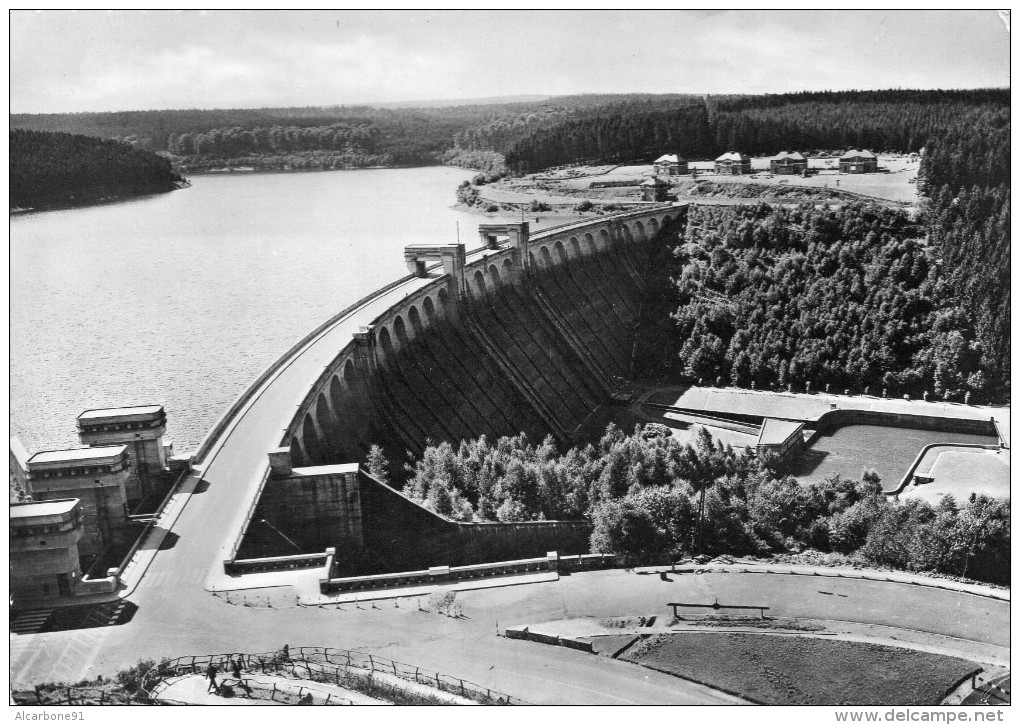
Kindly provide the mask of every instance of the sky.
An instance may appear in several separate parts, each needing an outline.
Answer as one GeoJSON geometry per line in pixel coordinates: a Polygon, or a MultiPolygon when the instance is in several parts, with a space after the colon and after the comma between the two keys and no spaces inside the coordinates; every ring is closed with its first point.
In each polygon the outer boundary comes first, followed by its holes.
{"type": "Polygon", "coordinates": [[[807,90],[1009,87],[1009,31],[996,11],[420,11],[181,11],[12,11],[10,15],[10,111],[16,113],[328,105],[535,94],[620,93],[771,93],[807,90]]]}

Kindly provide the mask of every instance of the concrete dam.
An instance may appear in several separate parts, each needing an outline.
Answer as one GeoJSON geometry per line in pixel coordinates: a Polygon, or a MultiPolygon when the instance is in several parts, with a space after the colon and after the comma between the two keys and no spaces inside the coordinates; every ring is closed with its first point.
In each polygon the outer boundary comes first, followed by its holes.
{"type": "Polygon", "coordinates": [[[265,570],[253,562],[335,549],[334,572],[352,574],[495,561],[558,552],[586,553],[588,522],[463,523],[441,518],[376,480],[358,466],[372,444],[381,444],[394,470],[431,443],[524,433],[536,444],[550,434],[563,445],[573,443],[580,426],[599,405],[608,402],[619,378],[628,377],[652,242],[684,221],[684,207],[655,205],[642,210],[556,227],[531,236],[528,223],[480,225],[480,247],[467,252],[464,245],[407,245],[404,255],[409,274],[369,298],[380,313],[359,325],[307,389],[276,449],[269,451],[270,464],[227,562],[228,571],[265,570]]]}

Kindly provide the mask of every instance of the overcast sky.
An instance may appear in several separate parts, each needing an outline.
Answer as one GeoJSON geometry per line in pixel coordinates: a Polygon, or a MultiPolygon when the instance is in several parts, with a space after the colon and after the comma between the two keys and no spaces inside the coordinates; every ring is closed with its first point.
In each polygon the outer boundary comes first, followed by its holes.
{"type": "Polygon", "coordinates": [[[13,11],[10,18],[11,112],[58,112],[148,109],[324,105],[531,94],[616,93],[760,93],[834,89],[1007,87],[1009,83],[1009,33],[996,11],[867,11],[706,11],[601,12],[597,11],[456,11],[434,12],[382,11],[249,12],[235,11],[13,11]]]}

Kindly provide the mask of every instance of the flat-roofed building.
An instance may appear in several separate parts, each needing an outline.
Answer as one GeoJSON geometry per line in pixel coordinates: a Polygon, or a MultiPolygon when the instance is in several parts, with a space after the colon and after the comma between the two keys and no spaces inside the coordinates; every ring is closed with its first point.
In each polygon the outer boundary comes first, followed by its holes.
{"type": "Polygon", "coordinates": [[[25,502],[9,504],[9,535],[10,590],[14,599],[32,599],[74,596],[75,588],[81,577],[80,559],[78,545],[84,533],[84,518],[80,501],[74,497],[41,502],[25,502]]]}
{"type": "Polygon", "coordinates": [[[12,491],[16,488],[27,494],[29,490],[27,479],[28,477],[28,467],[27,463],[30,456],[21,441],[16,435],[9,438],[9,477],[12,491]]]}
{"type": "Polygon", "coordinates": [[[769,159],[770,167],[770,171],[775,174],[783,174],[798,175],[804,173],[808,167],[808,159],[798,152],[789,152],[783,151],[769,159]]]}
{"type": "Polygon", "coordinates": [[[788,455],[799,452],[803,448],[804,442],[803,435],[804,423],[799,421],[770,418],[765,418],[760,431],[756,446],[756,450],[759,455],[769,453],[784,459],[788,455]]]}
{"type": "Polygon", "coordinates": [[[654,174],[657,176],[667,176],[684,175],[689,173],[688,162],[677,154],[667,154],[656,159],[653,163],[654,174]]]}
{"type": "Polygon", "coordinates": [[[716,173],[731,175],[751,174],[751,161],[749,157],[744,154],[737,152],[730,152],[722,155],[716,159],[714,163],[716,173]]]}
{"type": "Polygon", "coordinates": [[[839,171],[842,173],[875,173],[878,169],[878,160],[876,155],[870,151],[866,150],[850,150],[841,156],[839,160],[839,171]]]}
{"type": "Polygon", "coordinates": [[[84,519],[84,532],[78,545],[82,557],[98,555],[108,546],[123,539],[129,533],[124,530],[128,515],[128,499],[126,491],[130,470],[127,448],[123,445],[43,451],[31,455],[28,461],[28,476],[29,492],[37,502],[73,498],[79,499],[84,519]]]}
{"type": "Polygon", "coordinates": [[[162,405],[143,405],[137,406],[85,410],[76,418],[80,441],[85,445],[96,446],[125,445],[132,465],[132,474],[127,486],[127,494],[131,503],[144,498],[152,488],[155,476],[166,469],[168,450],[172,456],[172,445],[162,441],[166,431],[166,415],[162,405]]]}

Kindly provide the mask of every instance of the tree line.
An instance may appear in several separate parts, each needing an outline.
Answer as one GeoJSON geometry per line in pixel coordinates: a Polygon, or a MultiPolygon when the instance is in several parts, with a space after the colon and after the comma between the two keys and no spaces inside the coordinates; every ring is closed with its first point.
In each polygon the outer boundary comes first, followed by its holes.
{"type": "Polygon", "coordinates": [[[584,114],[574,114],[535,128],[531,133],[494,139],[493,149],[504,153],[508,167],[515,172],[530,172],[546,167],[579,162],[647,162],[659,154],[671,151],[692,159],[709,159],[732,150],[754,155],[771,155],[789,149],[807,152],[868,148],[877,152],[916,153],[930,141],[956,128],[966,133],[971,129],[1009,125],[1009,90],[990,89],[971,91],[860,91],[804,93],[763,96],[707,96],[694,102],[689,98],[642,104],[609,106],[584,114]]]}
{"type": "Polygon", "coordinates": [[[9,133],[10,151],[10,207],[20,208],[89,203],[101,200],[170,191],[184,181],[172,168],[167,159],[120,142],[79,135],[30,131],[11,129],[9,133]]]}
{"type": "MultiPolygon", "coordinates": [[[[592,524],[591,545],[592,552],[638,554],[666,552],[677,558],[694,554],[771,555],[812,550],[829,554],[837,561],[949,574],[1009,584],[1010,502],[976,495],[958,503],[948,494],[935,507],[919,499],[897,504],[883,494],[877,474],[866,470],[858,481],[835,476],[818,483],[804,484],[776,472],[775,461],[720,444],[702,427],[692,442],[681,444],[655,426],[638,427],[628,436],[611,424],[597,444],[560,452],[550,438],[537,445],[522,436],[464,441],[456,448],[447,443],[429,446],[411,468],[403,493],[434,512],[458,520],[525,521],[587,518],[592,524]]],[[[369,469],[385,481],[387,464],[377,448],[369,458],[369,469]]]]}

